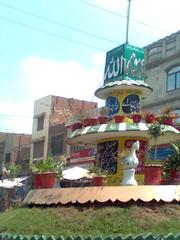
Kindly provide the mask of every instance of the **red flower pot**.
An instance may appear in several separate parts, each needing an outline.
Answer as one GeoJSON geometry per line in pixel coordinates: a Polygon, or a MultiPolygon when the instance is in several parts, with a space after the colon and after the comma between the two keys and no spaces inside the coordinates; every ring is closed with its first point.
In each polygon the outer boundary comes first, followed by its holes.
{"type": "Polygon", "coordinates": [[[132,118],[134,123],[139,123],[141,120],[141,115],[139,114],[133,114],[132,118]]]}
{"type": "Polygon", "coordinates": [[[82,127],[82,123],[78,122],[74,123],[71,127],[71,130],[74,131],[77,129],[81,128],[82,127]]]}
{"type": "Polygon", "coordinates": [[[96,118],[87,118],[83,120],[83,123],[84,127],[97,125],[98,123],[98,119],[96,118]]]}
{"type": "Polygon", "coordinates": [[[144,184],[147,185],[160,185],[161,183],[161,179],[163,167],[159,165],[155,166],[156,165],[152,166],[154,165],[150,165],[148,166],[144,166],[144,184]]]}
{"type": "Polygon", "coordinates": [[[169,185],[169,179],[161,179],[161,185],[169,185]]]}
{"type": "Polygon", "coordinates": [[[36,189],[42,188],[41,181],[41,174],[39,173],[33,173],[33,188],[36,189]]]}
{"type": "Polygon", "coordinates": [[[115,115],[114,118],[116,123],[122,123],[124,118],[124,116],[122,115],[115,115]]]}
{"type": "Polygon", "coordinates": [[[170,117],[168,118],[167,118],[163,120],[163,124],[167,125],[171,125],[172,127],[174,119],[175,118],[170,117]]]}
{"type": "Polygon", "coordinates": [[[154,123],[156,119],[155,115],[151,113],[150,113],[146,115],[145,119],[146,123],[154,123]]]}
{"type": "Polygon", "coordinates": [[[56,173],[48,172],[44,172],[46,173],[42,173],[40,174],[41,178],[41,184],[42,188],[53,188],[53,187],[55,183],[56,177],[56,173]]]}
{"type": "Polygon", "coordinates": [[[178,171],[174,169],[171,169],[169,173],[170,179],[173,181],[177,180],[175,179],[178,178],[178,171]]]}
{"type": "Polygon", "coordinates": [[[108,117],[106,116],[99,116],[98,118],[99,124],[106,124],[108,120],[108,117]]]}
{"type": "Polygon", "coordinates": [[[105,182],[105,177],[101,176],[94,176],[92,179],[92,183],[91,181],[92,186],[103,186],[105,182]]]}

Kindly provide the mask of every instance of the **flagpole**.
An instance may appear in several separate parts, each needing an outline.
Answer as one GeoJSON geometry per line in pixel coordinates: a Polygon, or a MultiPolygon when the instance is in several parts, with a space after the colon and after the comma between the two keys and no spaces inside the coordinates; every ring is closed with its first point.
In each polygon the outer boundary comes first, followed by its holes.
{"type": "Polygon", "coordinates": [[[128,39],[129,27],[129,22],[130,8],[131,0],[127,0],[128,2],[128,7],[127,14],[127,18],[126,31],[126,43],[128,43],[128,39]]]}

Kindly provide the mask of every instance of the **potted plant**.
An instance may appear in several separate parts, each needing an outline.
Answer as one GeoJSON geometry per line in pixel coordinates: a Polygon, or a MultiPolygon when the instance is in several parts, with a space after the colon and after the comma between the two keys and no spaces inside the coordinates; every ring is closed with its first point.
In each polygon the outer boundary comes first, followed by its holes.
{"type": "Polygon", "coordinates": [[[169,157],[165,162],[164,167],[164,173],[169,176],[169,177],[172,182],[175,181],[176,177],[177,179],[180,171],[180,142],[176,141],[174,141],[170,143],[170,144],[172,148],[172,153],[169,157]]]}
{"type": "Polygon", "coordinates": [[[64,165],[64,162],[61,158],[59,161],[55,161],[52,157],[48,157],[47,159],[38,161],[37,163],[32,164],[31,168],[33,173],[34,184],[34,188],[52,188],[54,185],[56,178],[61,178],[62,176],[62,169],[64,165]]]}
{"type": "Polygon", "coordinates": [[[105,171],[96,163],[97,164],[93,164],[89,165],[88,170],[88,172],[91,176],[92,174],[92,186],[103,186],[105,182],[105,171]]]}
{"type": "Polygon", "coordinates": [[[160,123],[156,122],[149,126],[149,132],[150,138],[153,138],[155,143],[154,146],[154,160],[150,161],[145,161],[144,172],[144,183],[148,185],[157,185],[161,184],[161,180],[162,172],[163,169],[162,164],[159,164],[160,162],[157,159],[157,150],[158,138],[165,133],[163,132],[164,128],[160,123]],[[158,165],[157,162],[157,160],[158,161],[158,165]]]}
{"type": "Polygon", "coordinates": [[[85,112],[85,113],[83,121],[83,125],[84,127],[97,125],[98,124],[98,120],[97,116],[94,115],[96,115],[95,112],[92,111],[89,111],[85,112]]]}
{"type": "Polygon", "coordinates": [[[101,107],[100,109],[98,118],[99,124],[106,124],[108,120],[108,115],[109,111],[107,107],[101,107]]]}
{"type": "Polygon", "coordinates": [[[139,123],[141,121],[141,117],[142,118],[140,113],[135,113],[130,117],[132,118],[134,123],[139,123]]]}
{"type": "Polygon", "coordinates": [[[177,117],[178,116],[174,113],[173,113],[171,108],[168,107],[166,108],[162,111],[162,117],[161,115],[160,120],[163,124],[168,125],[169,125],[173,126],[174,124],[174,122],[177,117]]]}
{"type": "Polygon", "coordinates": [[[79,115],[75,115],[70,117],[66,120],[65,127],[68,128],[69,128],[73,131],[82,127],[82,116],[80,113],[79,115]]]}
{"type": "Polygon", "coordinates": [[[115,121],[115,123],[122,123],[124,119],[124,115],[118,114],[114,115],[113,117],[115,121]]]}
{"type": "Polygon", "coordinates": [[[77,129],[79,129],[83,126],[82,122],[83,116],[83,114],[81,114],[73,116],[73,124],[71,126],[71,130],[74,131],[77,129]]]}
{"type": "Polygon", "coordinates": [[[144,166],[144,184],[147,185],[161,185],[162,183],[163,166],[163,164],[161,160],[146,160],[144,166]]]}
{"type": "Polygon", "coordinates": [[[17,165],[11,165],[9,168],[8,172],[8,176],[7,176],[9,180],[14,181],[14,177],[15,179],[19,173],[20,173],[22,169],[21,166],[17,165]]]}
{"type": "Polygon", "coordinates": [[[145,122],[148,123],[154,123],[156,119],[155,113],[151,112],[147,112],[146,114],[145,112],[145,116],[144,119],[145,117],[145,122]]]}

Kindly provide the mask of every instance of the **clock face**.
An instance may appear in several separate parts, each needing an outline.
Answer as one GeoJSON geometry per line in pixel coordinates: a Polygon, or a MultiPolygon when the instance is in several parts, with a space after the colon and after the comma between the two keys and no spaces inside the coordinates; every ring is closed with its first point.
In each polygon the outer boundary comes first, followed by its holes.
{"type": "Polygon", "coordinates": [[[132,94],[130,95],[128,95],[123,101],[122,105],[122,109],[124,113],[132,113],[139,112],[140,110],[140,99],[138,95],[132,94]]]}
{"type": "Polygon", "coordinates": [[[120,106],[119,100],[115,97],[113,96],[109,96],[106,101],[106,106],[109,110],[109,114],[110,116],[115,114],[119,112],[120,106]]]}

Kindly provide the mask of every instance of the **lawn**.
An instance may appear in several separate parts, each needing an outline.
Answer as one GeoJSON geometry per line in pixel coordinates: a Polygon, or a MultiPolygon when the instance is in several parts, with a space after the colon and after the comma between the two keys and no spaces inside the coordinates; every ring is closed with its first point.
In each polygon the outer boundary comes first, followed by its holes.
{"type": "Polygon", "coordinates": [[[30,208],[26,207],[19,207],[14,209],[10,209],[0,214],[0,232],[4,232],[29,235],[29,234],[48,235],[56,235],[54,236],[62,235],[66,237],[70,235],[73,236],[79,236],[77,235],[85,236],[89,235],[94,236],[107,236],[111,235],[114,236],[121,234],[124,236],[131,234],[136,235],[141,233],[146,234],[151,233],[155,235],[163,233],[165,235],[171,232],[175,234],[180,232],[180,204],[163,204],[159,205],[157,204],[131,204],[120,206],[105,206],[101,207],[93,206],[89,207],[81,206],[77,206],[39,207],[30,208]]]}

